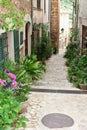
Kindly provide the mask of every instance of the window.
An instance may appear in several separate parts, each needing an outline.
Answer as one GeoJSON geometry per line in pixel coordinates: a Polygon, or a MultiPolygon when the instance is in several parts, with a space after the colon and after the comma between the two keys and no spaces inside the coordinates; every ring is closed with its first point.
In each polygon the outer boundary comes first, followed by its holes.
{"type": "Polygon", "coordinates": [[[23,43],[23,32],[21,30],[20,35],[20,45],[24,44],[23,43]]]}
{"type": "Polygon", "coordinates": [[[44,13],[46,13],[46,0],[44,0],[44,13]]]}
{"type": "Polygon", "coordinates": [[[8,41],[7,43],[8,40],[7,33],[2,33],[4,34],[0,35],[0,69],[2,69],[5,64],[5,61],[8,57],[8,41]]]}
{"type": "Polygon", "coordinates": [[[37,0],[37,8],[41,9],[40,8],[41,6],[41,2],[40,1],[42,0],[37,0]]]}
{"type": "Polygon", "coordinates": [[[8,57],[8,40],[7,33],[3,33],[4,45],[4,49],[5,57],[8,57]]]}

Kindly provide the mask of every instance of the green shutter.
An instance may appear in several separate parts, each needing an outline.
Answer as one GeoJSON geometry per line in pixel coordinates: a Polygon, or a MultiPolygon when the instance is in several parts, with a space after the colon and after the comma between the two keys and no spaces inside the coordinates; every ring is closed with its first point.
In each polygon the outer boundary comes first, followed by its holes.
{"type": "Polygon", "coordinates": [[[14,53],[15,61],[18,62],[20,57],[19,52],[19,31],[18,30],[14,30],[14,53]]]}
{"type": "Polygon", "coordinates": [[[21,30],[20,35],[20,45],[24,44],[23,43],[23,32],[21,30]]]}
{"type": "Polygon", "coordinates": [[[0,68],[2,68],[5,62],[5,58],[4,47],[4,39],[3,35],[0,35],[0,68]]]}
{"type": "Polygon", "coordinates": [[[41,9],[40,8],[40,0],[37,0],[37,8],[41,9]]]}

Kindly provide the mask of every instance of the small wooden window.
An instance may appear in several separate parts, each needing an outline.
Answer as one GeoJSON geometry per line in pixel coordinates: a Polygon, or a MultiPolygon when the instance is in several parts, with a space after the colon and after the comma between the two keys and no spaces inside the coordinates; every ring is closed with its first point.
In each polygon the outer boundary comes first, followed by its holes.
{"type": "Polygon", "coordinates": [[[3,33],[4,43],[4,47],[5,57],[8,57],[8,40],[7,33],[3,33]]]}
{"type": "Polygon", "coordinates": [[[21,30],[20,35],[20,45],[24,44],[23,43],[23,32],[21,30]]]}
{"type": "Polygon", "coordinates": [[[44,0],[44,13],[46,13],[46,0],[44,0]]]}
{"type": "Polygon", "coordinates": [[[39,8],[40,10],[41,6],[41,2],[40,1],[42,0],[37,0],[37,8],[39,8]]]}

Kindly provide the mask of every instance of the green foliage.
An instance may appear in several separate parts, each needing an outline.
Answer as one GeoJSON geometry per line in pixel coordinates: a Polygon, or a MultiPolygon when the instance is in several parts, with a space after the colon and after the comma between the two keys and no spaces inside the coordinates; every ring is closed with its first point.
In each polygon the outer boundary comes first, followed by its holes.
{"type": "Polygon", "coordinates": [[[36,44],[35,45],[35,49],[34,49],[36,56],[37,54],[37,59],[39,60],[43,60],[41,61],[48,59],[50,56],[51,58],[51,56],[53,53],[53,48],[51,44],[51,40],[49,36],[48,37],[48,33],[47,29],[48,31],[48,26],[47,26],[43,24],[42,27],[42,37],[39,37],[37,40],[36,44]]]}
{"type": "Polygon", "coordinates": [[[31,80],[35,79],[39,79],[41,75],[43,72],[43,70],[41,66],[41,62],[39,61],[37,61],[37,59],[36,55],[32,54],[34,55],[28,56],[26,56],[25,60],[23,62],[23,67],[25,71],[28,75],[31,75],[29,76],[33,79],[31,80]]]}
{"type": "Polygon", "coordinates": [[[1,70],[0,71],[0,78],[5,79],[8,77],[8,76],[4,74],[4,72],[5,68],[9,70],[10,72],[15,73],[16,70],[18,66],[18,64],[14,62],[9,59],[8,58],[5,62],[5,64],[1,70]]]}
{"type": "Polygon", "coordinates": [[[79,50],[80,52],[79,45],[79,41],[74,41],[70,43],[69,44],[66,49],[66,51],[64,57],[68,59],[67,60],[66,64],[69,65],[71,64],[74,59],[74,57],[75,59],[78,54],[79,56],[79,50]]]}
{"type": "Polygon", "coordinates": [[[72,0],[60,0],[61,9],[65,11],[70,11],[68,12],[72,13],[73,5],[72,0]]]}
{"type": "Polygon", "coordinates": [[[79,87],[79,84],[82,83],[84,83],[82,84],[86,83],[87,79],[86,81],[87,77],[87,53],[86,55],[82,55],[75,58],[70,67],[68,70],[68,73],[70,81],[71,81],[76,85],[74,86],[79,87]]]}
{"type": "Polygon", "coordinates": [[[11,91],[7,89],[5,91],[1,86],[0,89],[0,130],[3,130],[1,129],[6,130],[10,130],[12,124],[15,119],[16,119],[21,108],[21,105],[19,103],[19,101],[18,103],[14,97],[13,99],[13,96],[11,95],[13,95],[11,91]]]}
{"type": "Polygon", "coordinates": [[[24,86],[20,89],[18,88],[15,89],[14,96],[18,102],[23,102],[27,100],[28,98],[27,99],[27,94],[29,94],[32,89],[31,88],[28,83],[22,85],[24,86]]]}
{"type": "Polygon", "coordinates": [[[72,29],[70,32],[70,37],[75,41],[78,39],[79,29],[72,29]]]}
{"type": "Polygon", "coordinates": [[[0,14],[1,22],[2,20],[1,24],[1,28],[7,30],[5,31],[14,30],[16,28],[21,28],[25,22],[23,19],[24,19],[25,13],[24,11],[20,12],[19,11],[10,0],[1,0],[0,3],[3,8],[5,8],[6,12],[5,14],[0,14]]]}
{"type": "Polygon", "coordinates": [[[24,116],[19,116],[15,125],[16,128],[20,128],[22,126],[24,128],[26,128],[27,124],[26,126],[26,122],[28,119],[24,116]]]}

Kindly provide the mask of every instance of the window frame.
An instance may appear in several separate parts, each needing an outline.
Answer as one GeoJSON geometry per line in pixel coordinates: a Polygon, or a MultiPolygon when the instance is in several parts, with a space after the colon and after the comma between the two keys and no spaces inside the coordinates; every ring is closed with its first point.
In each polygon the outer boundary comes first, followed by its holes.
{"type": "Polygon", "coordinates": [[[20,45],[24,44],[23,43],[23,31],[21,31],[20,34],[20,45]]]}
{"type": "Polygon", "coordinates": [[[37,8],[40,9],[41,9],[41,0],[37,0],[37,8]]]}

